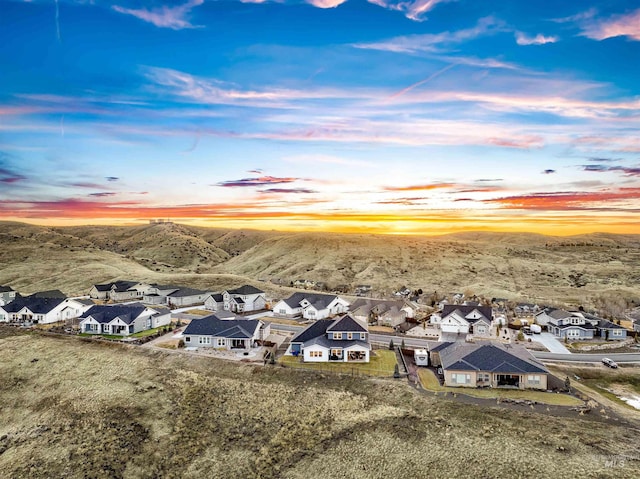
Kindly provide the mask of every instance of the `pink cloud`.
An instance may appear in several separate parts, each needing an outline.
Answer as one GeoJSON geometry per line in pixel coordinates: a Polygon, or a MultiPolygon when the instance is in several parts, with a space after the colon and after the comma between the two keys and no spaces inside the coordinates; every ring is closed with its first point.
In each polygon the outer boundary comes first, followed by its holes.
{"type": "Polygon", "coordinates": [[[346,2],[346,0],[306,0],[307,2],[308,3],[318,8],[326,9],[330,8],[334,8],[346,2]]]}
{"type": "Polygon", "coordinates": [[[169,28],[175,30],[198,27],[192,24],[187,18],[193,8],[203,4],[205,0],[189,0],[187,3],[173,7],[165,6],[149,9],[144,8],[138,9],[131,9],[113,5],[112,9],[120,13],[133,16],[161,28],[169,28]]]}
{"type": "Polygon", "coordinates": [[[592,39],[599,40],[621,36],[625,36],[635,40],[640,41],[640,9],[628,14],[617,15],[605,20],[593,20],[588,22],[583,28],[582,34],[587,37],[592,39]]]}
{"type": "Polygon", "coordinates": [[[546,36],[542,34],[538,34],[533,37],[531,37],[522,32],[515,32],[516,43],[519,45],[541,45],[549,43],[554,43],[558,41],[558,36],[546,36]]]}

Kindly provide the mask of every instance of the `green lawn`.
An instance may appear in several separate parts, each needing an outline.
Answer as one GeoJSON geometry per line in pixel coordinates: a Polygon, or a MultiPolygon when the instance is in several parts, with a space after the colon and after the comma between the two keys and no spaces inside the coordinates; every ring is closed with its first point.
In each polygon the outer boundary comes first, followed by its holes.
{"type": "Polygon", "coordinates": [[[549,393],[541,391],[523,390],[490,389],[458,388],[441,386],[433,371],[428,369],[420,368],[418,372],[422,385],[426,389],[435,392],[447,392],[466,395],[479,398],[492,399],[504,398],[529,400],[551,405],[570,406],[576,406],[584,404],[579,399],[565,394],[549,393]]]}
{"type": "Polygon", "coordinates": [[[351,363],[347,362],[315,363],[304,363],[300,357],[288,356],[283,356],[279,361],[282,365],[295,368],[313,369],[314,370],[350,374],[389,377],[393,375],[396,363],[397,364],[395,352],[381,349],[371,351],[369,363],[351,363]]]}

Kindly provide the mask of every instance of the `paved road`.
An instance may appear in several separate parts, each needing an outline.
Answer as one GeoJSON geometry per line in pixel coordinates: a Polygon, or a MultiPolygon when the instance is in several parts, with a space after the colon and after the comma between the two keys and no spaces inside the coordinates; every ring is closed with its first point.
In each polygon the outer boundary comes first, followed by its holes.
{"type": "Polygon", "coordinates": [[[640,364],[640,353],[610,353],[603,351],[602,353],[584,354],[562,354],[542,352],[532,352],[535,357],[543,361],[581,362],[592,363],[597,363],[601,362],[602,358],[606,357],[611,359],[618,363],[636,363],[640,364]]]}
{"type": "MultiPolygon", "coordinates": [[[[603,357],[607,357],[619,363],[636,363],[640,364],[640,352],[636,353],[610,353],[604,352],[601,354],[565,354],[546,352],[540,352],[532,351],[533,356],[544,362],[549,361],[555,361],[585,363],[599,363],[603,357]]],[[[377,344],[387,345],[392,337],[395,343],[399,345],[403,339],[407,347],[416,348],[429,348],[439,343],[428,340],[403,336],[393,336],[370,333],[370,341],[377,344]]],[[[298,326],[272,323],[270,327],[274,330],[296,333],[304,329],[304,326],[298,326]]]]}

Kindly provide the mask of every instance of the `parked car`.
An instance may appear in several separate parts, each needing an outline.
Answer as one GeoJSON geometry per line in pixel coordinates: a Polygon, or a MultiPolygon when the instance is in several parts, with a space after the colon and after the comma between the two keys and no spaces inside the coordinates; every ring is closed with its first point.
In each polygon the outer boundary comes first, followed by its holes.
{"type": "Polygon", "coordinates": [[[526,326],[522,328],[523,333],[526,335],[532,335],[532,331],[530,327],[528,326],[526,326]]]}
{"type": "Polygon", "coordinates": [[[602,361],[603,364],[611,368],[615,368],[614,369],[618,368],[618,366],[616,362],[609,358],[603,358],[602,361]]]}

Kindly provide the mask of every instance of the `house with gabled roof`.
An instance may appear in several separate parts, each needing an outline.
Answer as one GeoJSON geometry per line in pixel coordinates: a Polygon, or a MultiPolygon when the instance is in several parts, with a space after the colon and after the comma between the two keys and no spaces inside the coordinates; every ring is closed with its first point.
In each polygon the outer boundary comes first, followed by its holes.
{"type": "Polygon", "coordinates": [[[349,307],[350,313],[354,318],[369,324],[375,324],[383,326],[395,327],[403,323],[408,318],[413,318],[418,308],[416,304],[405,299],[393,300],[385,300],[366,298],[358,298],[349,307]]]}
{"type": "Polygon", "coordinates": [[[270,325],[260,320],[238,319],[221,319],[215,313],[201,318],[193,319],[185,329],[183,333],[183,337],[186,347],[223,349],[228,350],[247,350],[258,345],[258,341],[264,341],[270,334],[270,325]]]}
{"type": "Polygon", "coordinates": [[[4,305],[14,300],[16,296],[17,292],[10,287],[11,286],[6,286],[0,285],[0,306],[4,305]]]}
{"type": "Polygon", "coordinates": [[[204,303],[206,309],[213,311],[224,311],[224,297],[222,293],[211,293],[206,299],[204,303]]]}
{"type": "Polygon", "coordinates": [[[79,323],[81,332],[89,334],[102,334],[122,336],[128,336],[143,331],[163,326],[169,325],[171,321],[171,313],[169,309],[164,307],[149,307],[139,303],[121,305],[94,305],[81,315],[79,323]]]}
{"type": "Polygon", "coordinates": [[[152,284],[144,293],[143,298],[144,303],[149,304],[165,304],[172,306],[180,307],[203,304],[211,293],[207,291],[191,288],[181,286],[152,284]]]}
{"type": "Polygon", "coordinates": [[[134,281],[120,280],[113,282],[93,285],[89,292],[90,299],[93,299],[119,301],[125,301],[135,299],[142,299],[145,292],[147,292],[151,285],[134,281]]]}
{"type": "Polygon", "coordinates": [[[456,342],[448,342],[442,343],[429,351],[432,365],[442,367],[445,386],[458,387],[481,387],[547,390],[548,371],[543,364],[536,360],[526,348],[492,341],[488,342],[484,341],[480,343],[456,342]]]}
{"type": "Polygon", "coordinates": [[[14,322],[26,324],[49,324],[77,317],[89,308],[93,303],[88,300],[78,298],[52,297],[40,296],[36,294],[24,297],[18,294],[14,300],[0,308],[0,322],[14,322]]]}
{"type": "Polygon", "coordinates": [[[304,362],[369,362],[370,354],[369,334],[366,326],[348,314],[333,320],[322,319],[315,322],[294,337],[286,354],[296,356],[302,356],[304,362]]]}
{"type": "Polygon", "coordinates": [[[593,339],[596,334],[596,328],[593,323],[580,314],[577,314],[560,309],[548,313],[549,319],[547,326],[549,332],[561,339],[574,340],[584,340],[593,339]]]}
{"type": "Polygon", "coordinates": [[[235,313],[239,313],[264,310],[266,306],[266,293],[263,291],[251,285],[243,285],[241,287],[224,291],[223,296],[224,309],[235,313]]]}
{"type": "Polygon", "coordinates": [[[336,315],[345,313],[349,307],[349,303],[345,300],[336,295],[330,294],[300,292],[296,292],[289,297],[280,301],[273,306],[273,312],[279,316],[289,317],[292,318],[301,316],[306,319],[314,320],[325,319],[336,315]]]}
{"type": "Polygon", "coordinates": [[[486,337],[490,336],[493,317],[492,309],[490,306],[470,305],[445,304],[440,312],[434,313],[430,318],[430,323],[439,328],[443,333],[472,334],[476,336],[486,337]]]}

